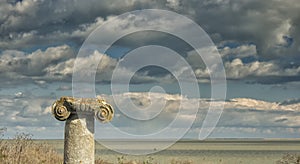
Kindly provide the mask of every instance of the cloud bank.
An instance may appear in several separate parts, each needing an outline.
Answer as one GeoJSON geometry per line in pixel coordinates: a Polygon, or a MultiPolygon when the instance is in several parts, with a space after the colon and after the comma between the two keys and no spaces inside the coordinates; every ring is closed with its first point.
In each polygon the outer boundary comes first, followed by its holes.
{"type": "MultiPolygon", "coordinates": [[[[68,2],[58,1],[52,2],[37,0],[31,0],[15,1],[1,1],[0,32],[0,44],[1,56],[9,56],[13,53],[24,59],[15,61],[14,65],[25,65],[12,68],[6,64],[1,70],[27,76],[44,76],[47,71],[54,78],[53,74],[59,73],[58,77],[69,76],[70,72],[63,64],[71,66],[73,57],[68,50],[58,48],[66,44],[73,45],[68,49],[78,48],[89,34],[96,28],[114,18],[118,15],[128,11],[150,8],[165,9],[177,12],[192,19],[206,31],[218,47],[226,67],[228,79],[244,79],[262,83],[279,83],[299,80],[300,59],[298,54],[300,53],[299,38],[300,32],[299,24],[300,16],[297,0],[283,1],[271,0],[267,2],[244,0],[237,0],[229,1],[225,0],[195,1],[168,0],[140,1],[131,0],[125,1],[113,0],[108,2],[98,1],[80,2],[76,1],[68,2]],[[40,53],[42,57],[35,60],[47,60],[47,62],[39,62],[40,66],[27,61],[31,53],[40,53]],[[66,63],[57,62],[53,55],[48,53],[50,49],[60,54],[63,59],[69,58],[66,63]],[[22,67],[26,67],[22,73],[18,72],[22,67]],[[44,51],[39,47],[49,47],[44,51]],[[30,65],[38,70],[34,72],[30,65]],[[45,69],[45,65],[50,68],[45,69]]],[[[115,45],[130,50],[138,44],[139,46],[154,41],[161,44],[168,43],[173,48],[180,47],[182,57],[192,52],[189,48],[172,40],[168,40],[168,36],[157,34],[146,34],[140,35],[134,35],[115,45]]],[[[123,30],[134,28],[134,24],[125,24],[120,20],[117,24],[112,24],[110,30],[123,30]]],[[[197,73],[200,79],[207,78],[207,71],[198,63],[197,73]]],[[[160,18],[161,26],[166,26],[171,20],[160,18]]],[[[2,65],[6,60],[10,63],[13,57],[1,58],[2,65]]],[[[135,23],[143,23],[145,19],[141,18],[135,23]]],[[[178,28],[183,27],[178,22],[178,28]]],[[[197,59],[200,63],[201,59],[197,59]]]]}
{"type": "MultiPolygon", "coordinates": [[[[133,134],[147,134],[150,132],[155,132],[167,126],[176,118],[181,123],[174,127],[174,131],[178,128],[183,128],[179,125],[184,125],[187,120],[196,119],[187,136],[196,139],[199,131],[205,118],[209,105],[212,101],[208,99],[191,99],[177,95],[161,93],[130,92],[117,95],[113,95],[121,102],[121,107],[125,109],[128,104],[128,96],[133,104],[137,107],[135,111],[127,111],[128,113],[123,113],[115,103],[112,95],[101,95],[101,97],[107,100],[115,109],[115,117],[112,122],[113,125],[126,132],[133,134]],[[129,118],[128,115],[130,112],[138,112],[138,116],[142,117],[147,116],[155,116],[151,120],[141,121],[129,118]],[[194,103],[199,103],[199,110],[197,115],[194,115],[192,110],[194,103]],[[179,105],[183,111],[183,115],[178,115],[179,105]]],[[[223,137],[227,138],[246,137],[259,137],[263,138],[276,137],[295,137],[299,134],[300,128],[300,101],[295,99],[283,102],[270,102],[246,98],[236,98],[226,101],[223,113],[211,137],[223,137]]],[[[33,96],[23,96],[25,97],[5,98],[0,99],[1,111],[0,115],[2,115],[1,124],[9,129],[13,128],[18,131],[22,131],[23,128],[33,132],[37,125],[42,133],[54,133],[53,129],[62,130],[63,126],[61,122],[56,121],[50,112],[51,106],[56,99],[43,97],[38,98],[33,96]],[[16,127],[21,128],[17,130],[16,127]]]]}

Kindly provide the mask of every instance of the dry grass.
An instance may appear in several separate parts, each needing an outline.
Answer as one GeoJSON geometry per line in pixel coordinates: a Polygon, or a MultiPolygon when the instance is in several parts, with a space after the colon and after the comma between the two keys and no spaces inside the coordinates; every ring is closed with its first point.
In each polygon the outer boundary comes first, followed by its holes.
{"type": "Polygon", "coordinates": [[[45,143],[39,143],[41,144],[33,143],[33,142],[31,138],[31,135],[23,133],[22,133],[15,135],[14,139],[10,140],[1,140],[0,145],[0,163],[7,164],[34,163],[48,164],[59,163],[63,163],[63,159],[62,156],[57,153],[52,147],[45,143]]]}
{"type": "Polygon", "coordinates": [[[279,164],[300,164],[300,154],[296,155],[298,154],[287,154],[286,155],[285,154],[282,158],[275,163],[279,164]]]}
{"type": "Polygon", "coordinates": [[[95,162],[95,164],[114,164],[109,162],[108,162],[101,159],[96,159],[95,162]]]}
{"type": "MultiPolygon", "coordinates": [[[[22,133],[17,134],[12,140],[5,140],[1,139],[4,129],[0,129],[0,164],[21,164],[25,163],[40,164],[56,164],[63,163],[63,156],[55,151],[53,147],[52,147],[46,143],[35,143],[32,139],[30,134],[22,133]]],[[[126,161],[123,157],[117,158],[119,164],[151,164],[148,159],[142,162],[130,161],[126,161]]],[[[100,159],[96,159],[94,164],[113,164],[113,163],[100,159]]]]}
{"type": "MultiPolygon", "coordinates": [[[[50,164],[57,163],[55,164],[63,163],[63,156],[56,152],[54,148],[46,143],[39,143],[33,142],[31,134],[20,133],[15,136],[12,140],[3,140],[3,134],[6,129],[0,127],[0,164],[19,164],[23,163],[42,164],[50,164]]],[[[95,164],[112,164],[116,162],[119,164],[156,164],[160,162],[155,161],[150,155],[142,161],[128,160],[124,157],[126,156],[122,156],[117,158],[115,162],[112,162],[99,159],[95,159],[95,164]]],[[[281,159],[276,162],[278,164],[300,164],[300,154],[285,154],[281,159]]],[[[174,159],[169,162],[172,164],[192,164],[193,162],[189,160],[177,160],[174,159]]]]}
{"type": "Polygon", "coordinates": [[[173,159],[172,161],[171,159],[171,164],[192,164],[194,163],[190,160],[177,160],[173,159]]]}
{"type": "MultiPolygon", "coordinates": [[[[63,163],[63,156],[56,152],[54,148],[46,143],[35,143],[32,139],[32,135],[24,133],[18,133],[13,139],[9,140],[2,140],[3,134],[6,130],[5,128],[0,128],[0,164],[21,164],[25,163],[40,164],[51,164],[55,163],[56,164],[63,163]]],[[[154,160],[153,157],[149,156],[143,161],[128,160],[123,156],[117,158],[117,164],[155,164],[159,163],[154,160]]],[[[96,159],[94,164],[113,164],[113,163],[100,159],[96,159]]],[[[178,161],[172,160],[171,163],[174,164],[192,164],[188,161],[178,161]]]]}

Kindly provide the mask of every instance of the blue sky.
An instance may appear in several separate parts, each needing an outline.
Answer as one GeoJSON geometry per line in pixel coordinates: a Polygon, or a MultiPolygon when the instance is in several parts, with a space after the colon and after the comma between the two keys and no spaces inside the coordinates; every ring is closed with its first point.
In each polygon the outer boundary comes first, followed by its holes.
{"type": "MultiPolygon", "coordinates": [[[[199,24],[212,40],[218,49],[222,59],[226,73],[227,81],[227,97],[228,103],[224,110],[219,123],[210,137],[241,138],[257,137],[262,138],[297,138],[300,133],[300,43],[300,30],[299,26],[300,18],[300,6],[297,0],[284,1],[272,0],[265,1],[253,0],[212,0],[190,1],[173,0],[137,1],[124,1],[120,0],[83,2],[75,1],[68,2],[58,1],[25,0],[21,1],[0,1],[0,107],[1,127],[7,127],[6,137],[11,137],[18,132],[30,132],[37,138],[63,138],[63,122],[59,122],[54,119],[49,111],[51,104],[61,96],[72,95],[72,78],[74,62],[79,49],[84,41],[93,30],[115,18],[120,14],[131,11],[151,8],[169,10],[185,16],[199,24]],[[237,103],[230,103],[231,99],[238,99],[237,103]]],[[[128,52],[145,45],[159,45],[167,47],[175,51],[183,57],[196,73],[202,99],[210,98],[210,80],[202,60],[191,46],[174,36],[159,32],[145,31],[126,36],[115,42],[105,54],[97,52],[94,54],[102,57],[96,73],[96,93],[101,94],[110,101],[110,82],[112,73],[117,64],[128,52]]],[[[148,67],[138,71],[132,79],[130,88],[130,92],[148,92],[153,86],[158,85],[165,89],[166,94],[180,94],[180,88],[171,73],[159,67],[148,67]]],[[[196,121],[186,138],[197,138],[198,129],[201,124],[201,116],[197,116],[196,121]]],[[[126,127],[126,120],[121,119],[112,121],[115,126],[133,131],[139,132],[139,127],[126,127]]],[[[125,31],[128,26],[119,26],[122,22],[111,25],[125,31]]],[[[79,61],[84,65],[91,63],[91,59],[83,59],[79,61]]],[[[158,125],[148,126],[150,131],[156,129],[158,125]]]]}

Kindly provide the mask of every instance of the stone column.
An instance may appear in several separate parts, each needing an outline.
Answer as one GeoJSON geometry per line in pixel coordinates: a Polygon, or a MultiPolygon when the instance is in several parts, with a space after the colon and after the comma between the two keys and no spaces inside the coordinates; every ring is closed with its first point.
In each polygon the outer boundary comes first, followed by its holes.
{"type": "Polygon", "coordinates": [[[94,116],[101,122],[106,122],[110,121],[113,117],[114,112],[111,106],[103,100],[99,98],[95,99],[89,98],[80,98],[66,97],[62,97],[54,103],[52,107],[52,112],[55,118],[62,122],[66,120],[65,127],[64,154],[64,164],[94,164],[94,153],[95,149],[94,138],[94,116]]]}

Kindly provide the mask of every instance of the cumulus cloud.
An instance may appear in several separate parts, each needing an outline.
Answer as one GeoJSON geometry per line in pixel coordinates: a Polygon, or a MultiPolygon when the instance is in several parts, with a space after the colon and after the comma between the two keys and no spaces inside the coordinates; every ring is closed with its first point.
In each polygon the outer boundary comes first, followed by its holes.
{"type": "MultiPolygon", "coordinates": [[[[70,2],[60,1],[25,0],[21,1],[0,1],[0,75],[2,88],[10,83],[27,84],[26,80],[30,80],[43,89],[50,87],[48,81],[70,81],[74,70],[75,52],[90,33],[96,28],[113,19],[118,15],[128,11],[147,8],[155,8],[172,10],[191,18],[204,29],[216,44],[223,60],[226,73],[228,79],[251,81],[265,83],[276,83],[296,81],[300,81],[300,59],[298,55],[300,51],[299,28],[300,16],[299,12],[300,5],[297,0],[283,1],[273,0],[267,1],[251,0],[216,0],[192,1],[170,0],[138,1],[134,0],[90,1],[74,1],[70,2]]],[[[227,130],[238,135],[244,132],[250,135],[254,132],[259,133],[276,135],[280,131],[290,133],[299,133],[298,109],[299,105],[297,100],[275,103],[249,99],[233,99],[226,102],[224,113],[220,121],[220,127],[215,131],[220,134],[227,130]]],[[[26,129],[26,126],[36,126],[40,121],[32,116],[37,115],[42,118],[48,118],[49,113],[45,110],[50,104],[49,98],[27,97],[32,95],[17,91],[12,97],[2,96],[0,100],[1,106],[0,114],[1,118],[1,125],[16,126],[15,129],[26,129]]],[[[209,73],[203,61],[190,47],[174,37],[160,33],[146,32],[130,35],[116,42],[114,46],[123,48],[128,51],[141,46],[155,43],[173,49],[182,55],[192,68],[199,82],[209,82],[209,73]]],[[[78,58],[79,64],[77,70],[84,70],[80,73],[87,73],[84,68],[92,67],[96,63],[96,82],[110,82],[112,73],[115,67],[120,60],[103,53],[99,50],[95,50],[87,57],[78,58]]],[[[143,15],[135,16],[129,15],[129,17],[119,20],[112,24],[102,33],[107,34],[125,30],[129,31],[137,28],[140,23],[149,26],[154,24],[158,27],[168,28],[177,23],[177,30],[188,29],[186,25],[181,24],[176,20],[153,16],[147,20],[143,15]]],[[[178,96],[161,94],[149,96],[144,94],[129,94],[132,98],[134,104],[140,107],[148,106],[151,99],[161,103],[165,102],[165,113],[161,117],[168,121],[152,121],[158,130],[163,125],[167,125],[175,115],[178,102],[184,98],[178,96]]],[[[166,71],[152,67],[148,67],[135,73],[130,82],[134,83],[157,82],[172,82],[176,79],[166,71]]],[[[199,102],[203,108],[197,118],[197,125],[201,125],[209,101],[204,100],[188,99],[184,101],[188,104],[199,102]]],[[[61,85],[55,88],[59,92],[64,92],[71,90],[70,86],[61,85]]],[[[126,77],[132,74],[131,70],[124,68],[120,75],[126,77]]],[[[188,77],[185,72],[186,67],[178,68],[176,73],[188,77]]],[[[187,114],[181,118],[182,121],[193,118],[187,114]]],[[[134,126],[137,122],[127,122],[124,126],[134,126]]],[[[125,95],[120,94],[120,99],[126,103],[125,95]]],[[[55,124],[45,121],[44,127],[55,124]]],[[[124,122],[122,115],[118,112],[117,116],[124,122]]],[[[185,106],[186,111],[189,111],[189,106],[185,106]]],[[[111,96],[103,96],[110,100],[111,96]]]]}
{"type": "Polygon", "coordinates": [[[143,7],[160,5],[153,2],[143,1],[137,1],[133,0],[125,1],[116,0],[108,2],[102,1],[101,2],[92,0],[86,3],[76,1],[68,2],[61,1],[53,2],[38,0],[26,0],[22,1],[17,1],[14,3],[7,1],[0,2],[1,4],[0,30],[1,34],[0,47],[13,49],[18,48],[29,48],[38,44],[41,45],[48,45],[50,40],[58,42],[63,42],[67,41],[81,44],[82,42],[92,30],[103,23],[106,18],[114,15],[118,15],[138,8],[143,7]]]}
{"type": "Polygon", "coordinates": [[[172,8],[170,9],[179,10],[180,8],[180,4],[181,4],[180,0],[166,0],[166,6],[172,8]]]}
{"type": "Polygon", "coordinates": [[[38,50],[34,52],[29,54],[19,51],[12,50],[3,51],[0,57],[0,71],[5,78],[12,79],[18,79],[22,78],[26,79],[28,77],[34,78],[38,78],[43,77],[46,73],[45,69],[49,66],[54,65],[73,56],[74,55],[73,51],[70,47],[66,45],[55,47],[49,47],[44,51],[38,50]]]}
{"type": "Polygon", "coordinates": [[[38,126],[53,126],[54,124],[49,117],[50,112],[49,107],[53,102],[53,100],[52,99],[44,98],[38,98],[27,96],[25,97],[19,98],[1,98],[0,100],[1,108],[0,110],[3,114],[1,118],[1,126],[8,127],[8,128],[18,126],[23,126],[28,127],[40,125],[38,126]]]}
{"type": "Polygon", "coordinates": [[[221,55],[223,56],[221,57],[232,56],[234,58],[240,58],[251,57],[255,57],[257,54],[256,46],[254,45],[243,45],[233,48],[228,47],[230,46],[225,46],[225,47],[219,50],[221,55]]]}
{"type": "Polygon", "coordinates": [[[244,1],[221,1],[217,0],[196,2],[190,1],[168,0],[157,0],[152,2],[146,1],[120,1],[116,0],[108,3],[103,1],[99,2],[93,1],[86,3],[75,1],[71,3],[63,2],[55,2],[41,1],[25,0],[14,3],[1,2],[1,30],[3,47],[14,46],[18,47],[33,41],[31,37],[40,40],[46,36],[56,40],[71,39],[86,37],[97,25],[101,25],[109,16],[121,14],[126,11],[143,8],[150,8],[173,9],[192,18],[203,27],[210,35],[214,36],[218,35],[219,41],[232,41],[254,43],[260,49],[260,53],[264,56],[272,57],[271,52],[280,55],[285,52],[297,52],[299,40],[296,37],[299,32],[297,23],[299,19],[297,0],[287,2],[273,0],[269,2],[242,0],[244,1]],[[293,44],[287,44],[287,37],[293,38],[293,44]],[[20,44],[16,44],[18,40],[25,40],[20,44]],[[285,44],[291,46],[289,50],[285,48],[285,44]],[[275,49],[273,48],[279,45],[284,45],[280,48],[275,49]],[[16,43],[14,44],[8,44],[6,43],[16,43]]]}
{"type": "MultiPolygon", "coordinates": [[[[284,1],[271,1],[267,2],[242,0],[244,1],[222,1],[214,0],[209,2],[205,1],[202,3],[185,2],[186,10],[193,10],[198,21],[198,23],[208,25],[204,28],[211,33],[219,33],[223,40],[234,40],[240,42],[248,42],[255,43],[263,56],[269,56],[276,45],[286,42],[281,38],[284,36],[292,36],[292,38],[296,38],[297,25],[296,21],[300,18],[296,14],[299,10],[299,5],[294,5],[297,1],[282,2],[284,1]],[[222,26],[218,25],[222,21],[222,26]],[[284,13],[280,11],[286,11],[284,13]]],[[[283,54],[277,53],[273,55],[285,55],[283,54]]]]}
{"type": "MultiPolygon", "coordinates": [[[[95,71],[96,78],[96,82],[110,82],[112,77],[113,72],[118,63],[122,59],[117,59],[101,53],[96,50],[87,56],[81,57],[80,56],[76,57],[71,47],[67,45],[61,45],[63,46],[50,47],[45,50],[38,50],[31,53],[26,53],[22,51],[10,50],[3,51],[0,57],[0,72],[3,80],[8,79],[12,80],[16,82],[22,79],[22,83],[29,79],[39,86],[45,88],[47,87],[47,81],[55,81],[57,80],[70,81],[74,73],[80,77],[86,77],[85,75],[95,71]],[[77,64],[75,65],[76,60],[77,64]]],[[[154,70],[148,69],[136,72],[132,71],[130,66],[121,68],[121,71],[118,75],[119,81],[121,83],[123,78],[133,75],[131,82],[134,83],[165,81],[173,80],[173,77],[168,74],[156,74],[156,71],[154,70]]]]}
{"type": "MultiPolygon", "coordinates": [[[[297,99],[293,100],[287,100],[283,102],[270,102],[266,101],[247,98],[236,98],[225,101],[225,109],[253,109],[267,111],[299,111],[298,107],[299,107],[300,103],[297,99]]],[[[157,100],[163,99],[174,105],[167,105],[164,107],[168,107],[167,111],[171,111],[176,110],[175,106],[179,107],[181,101],[188,101],[192,102],[196,100],[192,98],[189,99],[183,96],[177,94],[175,95],[163,93],[147,92],[129,92],[121,94],[117,95],[113,95],[117,98],[126,99],[127,101],[127,97],[130,97],[134,104],[139,105],[137,106],[145,107],[157,100]]],[[[211,102],[214,102],[214,100],[206,99],[196,99],[200,104],[201,109],[208,109],[211,102]]],[[[109,95],[100,95],[108,101],[112,103],[114,98],[109,95]]],[[[190,107],[186,107],[187,111],[190,107]]],[[[191,105],[192,103],[188,103],[191,105]]]]}
{"type": "MultiPolygon", "coordinates": [[[[161,93],[123,93],[115,96],[114,98],[108,95],[100,95],[113,105],[116,110],[116,119],[111,123],[114,125],[127,132],[134,133],[141,133],[145,132],[144,126],[149,126],[150,129],[146,129],[147,132],[161,129],[169,124],[172,120],[177,119],[183,124],[188,120],[194,119],[195,115],[197,118],[190,133],[192,133],[201,127],[209,106],[214,101],[203,99],[188,99],[179,95],[172,95],[161,93]],[[128,117],[135,117],[139,116],[141,118],[151,115],[156,112],[160,112],[156,118],[152,119],[147,122],[128,119],[128,117]],[[197,116],[193,111],[193,107],[197,101],[199,104],[199,110],[197,116]],[[186,112],[182,115],[178,115],[179,107],[186,112]],[[136,107],[129,106],[131,100],[136,107]],[[162,106],[162,108],[157,109],[157,106],[162,106]],[[115,104],[117,98],[118,105],[115,104]],[[129,112],[135,112],[135,115],[129,112]],[[158,104],[155,106],[151,103],[158,104]],[[127,106],[129,111],[126,110],[127,106]],[[186,104],[183,106],[179,105],[186,104]]],[[[251,136],[251,132],[246,135],[237,134],[249,129],[255,130],[256,136],[270,137],[271,135],[267,133],[268,129],[272,131],[274,137],[278,132],[273,130],[277,128],[286,130],[289,128],[291,129],[299,127],[300,123],[298,120],[299,114],[299,108],[300,104],[297,102],[285,105],[279,102],[270,102],[246,98],[235,98],[225,102],[224,110],[220,120],[219,121],[214,136],[222,137],[222,135],[229,137],[251,136]],[[232,134],[226,132],[226,128],[231,128],[232,134]]],[[[194,133],[193,137],[198,137],[194,133]]],[[[181,126],[173,128],[182,128],[181,126]]]]}
{"type": "MultiPolygon", "coordinates": [[[[3,51],[0,57],[0,71],[2,74],[3,79],[14,79],[33,80],[42,87],[47,87],[46,81],[59,80],[71,80],[73,73],[77,71],[84,75],[90,71],[93,65],[97,65],[96,72],[96,82],[110,82],[114,71],[118,63],[122,61],[121,59],[117,59],[101,53],[96,50],[85,57],[76,57],[71,47],[67,45],[62,45],[55,47],[50,47],[45,50],[37,50],[31,53],[26,53],[22,51],[12,50],[3,51]],[[74,70],[74,64],[76,60],[79,62],[74,70]]],[[[264,77],[277,77],[278,79],[273,80],[273,83],[280,81],[280,78],[290,77],[286,80],[292,80],[291,77],[298,77],[300,73],[300,66],[287,67],[285,68],[281,66],[278,62],[272,61],[244,61],[244,57],[246,58],[255,52],[255,46],[250,45],[248,46],[241,46],[234,48],[225,47],[221,51],[223,58],[235,54],[241,58],[233,58],[233,60],[224,60],[224,66],[227,79],[247,79],[251,80],[255,79],[259,82],[265,82],[264,77]]],[[[182,65],[175,65],[167,67],[172,70],[173,75],[165,70],[157,69],[151,67],[134,72],[131,71],[131,66],[127,62],[127,68],[126,66],[118,72],[118,80],[121,84],[123,77],[133,76],[131,82],[134,83],[175,81],[174,76],[180,76],[185,77],[185,79],[191,78],[185,71],[186,67],[182,65]]],[[[205,64],[200,56],[194,51],[190,51],[184,59],[191,67],[195,74],[199,82],[209,82],[209,77],[210,73],[207,69],[205,64]]],[[[166,59],[170,62],[178,62],[175,60],[166,59]]],[[[214,59],[208,57],[208,61],[214,61],[214,59]]],[[[145,62],[143,61],[131,61],[134,62],[145,62]]],[[[149,52],[149,57],[151,56],[151,52],[149,52]]]]}
{"type": "Polygon", "coordinates": [[[99,53],[98,51],[94,51],[94,53],[86,57],[82,57],[72,58],[61,62],[56,64],[57,65],[50,65],[46,68],[45,69],[46,73],[46,77],[53,79],[59,78],[64,79],[70,79],[72,76],[73,72],[77,74],[79,74],[79,76],[84,76],[85,74],[90,72],[93,67],[94,64],[97,64],[96,70],[94,70],[98,75],[99,79],[98,77],[97,81],[108,81],[111,79],[111,75],[113,70],[117,63],[117,60],[110,57],[104,54],[99,53]],[[76,65],[76,69],[74,68],[76,64],[74,64],[77,59],[77,61],[78,65],[76,65]],[[76,72],[76,70],[78,71],[80,72],[76,72]]]}
{"type": "MultiPolygon", "coordinates": [[[[220,49],[219,50],[229,70],[229,78],[244,78],[250,76],[274,75],[282,79],[280,75],[286,74],[291,75],[290,79],[294,79],[298,76],[297,71],[300,65],[299,61],[299,45],[300,41],[298,37],[300,35],[299,26],[299,7],[297,0],[287,1],[281,1],[273,0],[266,2],[257,0],[253,1],[245,0],[224,1],[216,0],[196,2],[192,1],[170,0],[140,1],[131,0],[127,1],[114,0],[109,2],[99,1],[80,2],[76,1],[70,2],[59,1],[55,2],[35,0],[24,0],[22,1],[2,1],[0,7],[0,49],[7,54],[8,49],[14,50],[15,56],[25,53],[19,50],[29,49],[34,51],[40,46],[46,47],[54,44],[73,43],[78,47],[89,34],[95,29],[106,22],[112,20],[119,14],[137,9],[150,8],[169,9],[192,18],[196,22],[209,34],[220,49]],[[244,66],[253,69],[259,65],[259,69],[268,69],[258,71],[254,69],[254,73],[248,72],[241,67],[241,71],[232,71],[240,58],[244,66]],[[268,68],[265,67],[264,64],[268,64],[268,68]]],[[[186,53],[190,51],[188,46],[183,46],[174,40],[167,39],[169,36],[147,32],[142,34],[136,34],[127,37],[122,42],[117,42],[118,46],[125,47],[128,49],[135,48],[136,46],[150,43],[158,39],[158,43],[183,51],[181,55],[186,56],[192,65],[197,65],[195,70],[199,77],[208,76],[201,61],[186,53]]],[[[129,31],[139,24],[144,24],[144,26],[156,24],[167,29],[170,25],[178,24],[178,29],[189,29],[175,20],[161,17],[150,17],[154,20],[146,20],[142,15],[138,16],[131,16],[117,21],[106,29],[109,33],[115,31],[129,31]]],[[[56,70],[63,75],[69,75],[71,71],[61,64],[57,63],[57,66],[52,65],[47,70],[51,75],[56,70]]],[[[42,75],[46,71],[26,71],[34,75],[42,75]]],[[[65,64],[72,65],[73,60],[68,60],[65,64]]],[[[15,74],[11,74],[7,76],[15,76],[15,74]]],[[[25,65],[27,60],[22,61],[25,65]]]]}
{"type": "Polygon", "coordinates": [[[249,63],[244,63],[241,59],[237,58],[230,62],[225,62],[226,75],[228,79],[241,79],[247,77],[258,77],[276,76],[284,78],[286,76],[299,76],[300,71],[300,67],[290,68],[285,68],[279,67],[281,66],[276,63],[272,62],[262,62],[256,61],[249,63]]]}
{"type": "MultiPolygon", "coordinates": [[[[275,60],[269,61],[259,61],[256,51],[256,46],[252,45],[242,45],[235,48],[226,47],[219,49],[221,57],[222,57],[227,80],[233,80],[231,79],[240,80],[245,80],[254,81],[260,83],[268,83],[268,84],[285,82],[290,81],[299,81],[298,77],[300,73],[300,66],[284,67],[280,63],[275,60]],[[272,80],[270,81],[266,78],[271,78],[272,80]]],[[[190,51],[186,58],[187,62],[193,67],[195,74],[199,81],[203,81],[205,78],[209,83],[210,72],[207,68],[201,57],[194,51],[190,51]]]]}
{"type": "MultiPolygon", "coordinates": [[[[238,41],[255,43],[264,53],[264,55],[271,55],[267,53],[277,45],[285,45],[284,35],[294,38],[295,43],[291,49],[297,50],[297,45],[298,41],[296,37],[299,31],[297,27],[297,23],[299,18],[298,10],[299,6],[297,5],[296,0],[286,2],[273,0],[268,2],[242,0],[244,1],[221,1],[217,0],[196,2],[190,1],[168,0],[157,0],[152,2],[146,1],[121,1],[115,0],[108,3],[103,1],[99,2],[93,1],[86,3],[75,1],[71,3],[63,2],[55,2],[41,1],[25,0],[14,3],[1,2],[1,34],[7,37],[11,37],[15,34],[28,35],[29,33],[39,35],[61,33],[65,32],[79,36],[82,36],[80,30],[91,31],[86,29],[94,27],[92,24],[101,24],[102,20],[112,15],[117,15],[127,11],[144,8],[165,8],[178,10],[180,8],[179,12],[187,15],[191,17],[208,31],[212,35],[219,34],[223,41],[238,41]],[[64,28],[60,27],[64,23],[64,28]]],[[[8,38],[4,39],[9,42],[8,38]]]]}
{"type": "MultiPolygon", "coordinates": [[[[213,101],[207,99],[187,98],[180,95],[174,95],[162,93],[157,93],[132,92],[128,93],[123,93],[116,95],[99,95],[115,108],[115,118],[111,123],[122,130],[132,134],[146,134],[160,130],[167,126],[176,118],[180,122],[172,127],[176,130],[185,127],[186,122],[196,119],[189,133],[191,138],[196,138],[207,113],[209,106],[213,101]],[[199,110],[197,114],[194,112],[196,103],[199,103],[199,110]],[[182,111],[180,115],[178,114],[180,107],[182,111]],[[129,105],[131,101],[134,106],[129,105]],[[118,105],[115,103],[118,98],[118,105]],[[134,119],[131,117],[136,117],[139,119],[134,119]]],[[[299,101],[289,101],[289,103],[271,102],[246,98],[234,98],[226,101],[223,112],[216,128],[213,133],[213,136],[224,137],[277,137],[283,137],[282,131],[288,132],[285,136],[294,136],[298,134],[297,130],[300,126],[300,117],[299,113],[300,105],[299,101]],[[251,130],[252,134],[248,131],[251,130]]],[[[43,96],[37,97],[30,95],[26,95],[22,97],[9,98],[2,95],[0,99],[0,105],[1,125],[11,130],[19,127],[33,132],[39,134],[35,130],[38,124],[41,129],[40,133],[46,134],[56,131],[55,128],[60,129],[63,127],[62,123],[55,120],[51,114],[51,106],[56,98],[51,98],[43,96]]]]}

